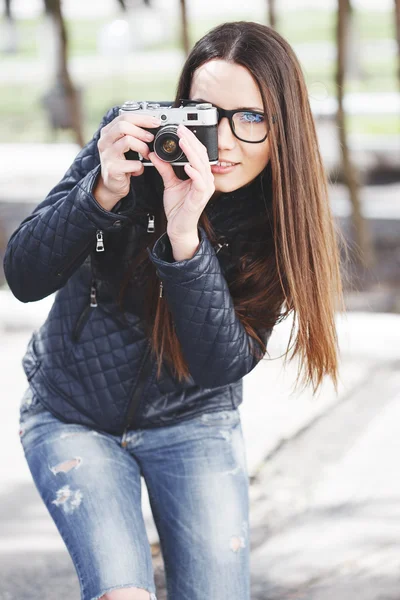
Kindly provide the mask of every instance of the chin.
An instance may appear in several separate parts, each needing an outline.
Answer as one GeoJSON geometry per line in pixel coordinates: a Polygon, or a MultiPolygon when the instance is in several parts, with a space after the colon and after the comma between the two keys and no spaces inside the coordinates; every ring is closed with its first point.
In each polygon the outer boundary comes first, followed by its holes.
{"type": "Polygon", "coordinates": [[[218,180],[218,176],[214,176],[214,183],[216,192],[224,193],[228,193],[236,190],[246,184],[237,180],[229,181],[226,179],[227,175],[222,175],[221,178],[222,179],[224,178],[223,182],[218,180]]]}

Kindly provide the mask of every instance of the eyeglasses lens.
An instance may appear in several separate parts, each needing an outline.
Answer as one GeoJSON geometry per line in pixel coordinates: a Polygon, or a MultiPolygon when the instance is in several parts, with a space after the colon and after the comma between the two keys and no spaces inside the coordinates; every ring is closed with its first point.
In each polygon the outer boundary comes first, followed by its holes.
{"type": "Polygon", "coordinates": [[[245,141],[258,142],[264,139],[267,134],[267,123],[265,118],[263,115],[252,112],[238,112],[233,115],[233,125],[236,135],[245,141]]]}

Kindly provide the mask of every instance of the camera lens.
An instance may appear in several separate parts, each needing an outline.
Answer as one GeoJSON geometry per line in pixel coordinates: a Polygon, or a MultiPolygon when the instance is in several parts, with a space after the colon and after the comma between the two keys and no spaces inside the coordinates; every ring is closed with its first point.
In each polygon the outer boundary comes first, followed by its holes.
{"type": "Polygon", "coordinates": [[[175,151],[176,153],[176,147],[177,145],[175,140],[168,138],[163,141],[162,146],[163,151],[169,155],[172,155],[175,151]]]}
{"type": "Polygon", "coordinates": [[[179,145],[179,137],[177,134],[177,126],[166,126],[157,132],[153,145],[154,151],[159,158],[167,162],[175,162],[182,157],[183,153],[179,145]]]}

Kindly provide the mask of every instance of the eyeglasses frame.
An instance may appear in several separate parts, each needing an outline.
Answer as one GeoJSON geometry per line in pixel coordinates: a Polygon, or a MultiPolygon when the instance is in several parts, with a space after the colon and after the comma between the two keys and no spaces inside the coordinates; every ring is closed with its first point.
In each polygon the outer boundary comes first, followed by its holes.
{"type": "MultiPolygon", "coordinates": [[[[265,117],[265,112],[244,108],[229,110],[222,109],[213,103],[213,106],[217,109],[218,115],[218,124],[220,123],[221,119],[225,117],[228,118],[231,130],[234,136],[241,141],[247,143],[251,143],[255,144],[264,142],[267,138],[269,134],[270,130],[269,128],[266,134],[262,139],[258,141],[254,141],[246,140],[238,136],[234,129],[233,121],[233,117],[235,113],[242,112],[246,112],[259,115],[265,117]]],[[[272,119],[273,123],[275,123],[277,119],[273,114],[272,119]]]]}
{"type": "MultiPolygon", "coordinates": [[[[242,108],[231,110],[226,110],[221,108],[214,104],[211,105],[217,109],[218,117],[217,125],[219,125],[221,119],[225,117],[228,118],[231,130],[234,136],[241,141],[254,144],[261,143],[266,140],[270,132],[269,128],[267,132],[263,139],[259,141],[253,141],[245,140],[239,137],[234,130],[233,121],[233,115],[238,112],[249,112],[261,115],[265,117],[265,113],[263,111],[259,111],[246,108],[242,108]]],[[[189,104],[194,104],[201,101],[198,100],[186,99],[181,98],[180,101],[182,106],[186,106],[189,104]]],[[[277,121],[276,115],[272,115],[272,121],[274,125],[277,121]]]]}

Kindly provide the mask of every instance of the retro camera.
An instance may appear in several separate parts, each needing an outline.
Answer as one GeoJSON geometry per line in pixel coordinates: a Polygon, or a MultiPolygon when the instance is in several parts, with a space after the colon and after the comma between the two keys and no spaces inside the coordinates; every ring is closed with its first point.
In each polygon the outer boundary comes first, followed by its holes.
{"type": "MultiPolygon", "coordinates": [[[[161,118],[162,125],[154,128],[142,128],[154,134],[154,140],[147,143],[151,152],[155,153],[161,160],[177,165],[186,165],[189,161],[179,145],[179,137],[177,133],[178,126],[182,123],[200,140],[207,150],[210,164],[216,164],[218,160],[218,141],[217,134],[218,118],[217,109],[210,103],[197,103],[183,100],[181,106],[174,108],[170,102],[126,101],[119,110],[119,114],[136,112],[161,118]]],[[[144,157],[138,152],[130,150],[124,154],[128,160],[140,160],[144,166],[153,166],[152,162],[144,157]]]]}

